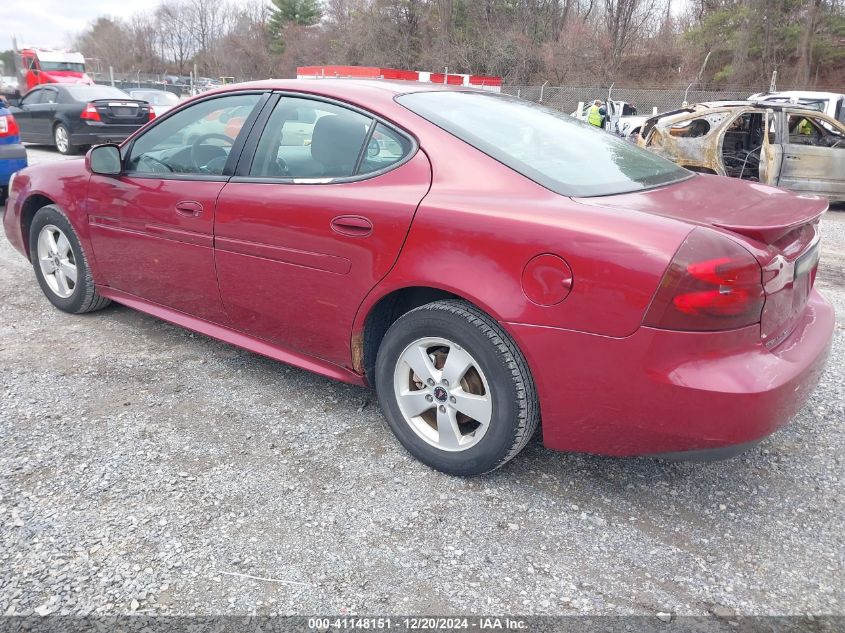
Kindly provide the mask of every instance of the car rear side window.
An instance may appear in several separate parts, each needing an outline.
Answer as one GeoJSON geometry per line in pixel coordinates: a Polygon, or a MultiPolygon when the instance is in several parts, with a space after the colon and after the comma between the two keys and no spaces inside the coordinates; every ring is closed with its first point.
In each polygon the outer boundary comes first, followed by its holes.
{"type": "Polygon", "coordinates": [[[396,98],[400,104],[524,176],[557,193],[569,196],[598,196],[632,192],[679,181],[691,177],[691,173],[673,163],[620,138],[582,122],[564,113],[507,95],[465,91],[432,91],[406,94],[396,98]]]}
{"type": "Polygon", "coordinates": [[[372,118],[338,105],[321,101],[295,97],[282,97],[270,117],[262,133],[249,174],[254,177],[302,180],[347,178],[355,175],[373,122],[372,118]]]}
{"type": "Polygon", "coordinates": [[[413,147],[409,139],[379,122],[375,128],[369,141],[366,150],[360,164],[357,174],[361,175],[381,171],[401,161],[412,151],[413,147]]]}

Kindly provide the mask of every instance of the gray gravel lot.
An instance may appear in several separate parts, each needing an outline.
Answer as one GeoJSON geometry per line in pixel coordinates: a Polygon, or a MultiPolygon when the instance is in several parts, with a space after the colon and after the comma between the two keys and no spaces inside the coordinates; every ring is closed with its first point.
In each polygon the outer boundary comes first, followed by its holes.
{"type": "MultiPolygon", "coordinates": [[[[41,294],[28,263],[0,237],[0,613],[333,614],[352,612],[389,613],[654,614],[658,613],[845,614],[845,437],[843,433],[845,378],[845,208],[823,218],[825,247],[818,283],[839,313],[833,353],[821,385],[791,425],[742,457],[714,464],[673,464],[647,459],[613,459],[553,453],[535,441],[507,467],[481,478],[460,481],[430,470],[408,457],[386,429],[372,393],[276,363],[119,306],[92,315],[70,316],[53,309],[41,294]]],[[[54,151],[30,148],[31,163],[57,159],[54,151]]]]}

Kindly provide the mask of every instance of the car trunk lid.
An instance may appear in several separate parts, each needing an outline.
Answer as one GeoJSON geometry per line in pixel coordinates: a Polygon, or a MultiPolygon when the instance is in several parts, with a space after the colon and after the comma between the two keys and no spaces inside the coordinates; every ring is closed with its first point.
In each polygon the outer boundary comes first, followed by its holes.
{"type": "Polygon", "coordinates": [[[787,337],[803,312],[814,283],[820,250],[818,231],[818,221],[828,207],[828,201],[812,196],[801,196],[770,186],[721,177],[697,175],[683,182],[646,191],[611,196],[576,199],[581,203],[630,211],[651,213],[729,232],[757,259],[763,270],[763,283],[766,299],[761,318],[761,337],[768,348],[774,347],[787,337]]]}
{"type": "Polygon", "coordinates": [[[102,122],[109,124],[140,124],[145,123],[149,120],[150,114],[150,107],[147,102],[138,100],[106,99],[100,99],[92,102],[99,115],[102,122]]]}
{"type": "Polygon", "coordinates": [[[606,207],[646,212],[682,220],[701,225],[719,227],[767,244],[772,243],[804,224],[817,220],[828,207],[827,201],[811,196],[798,196],[785,190],[762,184],[715,176],[697,174],[690,179],[674,184],[644,191],[603,197],[577,198],[578,202],[606,207]]]}

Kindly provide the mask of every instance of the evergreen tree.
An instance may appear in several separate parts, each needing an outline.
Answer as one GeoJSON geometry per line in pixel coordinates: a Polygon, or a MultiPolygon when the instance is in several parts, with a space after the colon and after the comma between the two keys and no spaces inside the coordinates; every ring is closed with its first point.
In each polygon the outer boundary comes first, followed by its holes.
{"type": "Polygon", "coordinates": [[[271,38],[272,46],[276,52],[281,52],[285,49],[283,36],[285,27],[291,24],[302,26],[311,26],[319,22],[321,15],[319,0],[271,0],[273,6],[271,10],[268,22],[268,28],[271,38]]]}

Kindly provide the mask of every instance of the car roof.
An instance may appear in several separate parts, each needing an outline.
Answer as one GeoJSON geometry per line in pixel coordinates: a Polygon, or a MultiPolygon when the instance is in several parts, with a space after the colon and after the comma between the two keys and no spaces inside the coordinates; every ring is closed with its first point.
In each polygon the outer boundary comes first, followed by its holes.
{"type": "Polygon", "coordinates": [[[310,79],[271,79],[235,84],[234,86],[248,86],[261,85],[276,87],[280,90],[287,90],[297,87],[312,85],[322,85],[331,90],[352,90],[367,89],[377,91],[385,91],[399,94],[431,89],[440,90],[459,87],[436,83],[396,80],[374,79],[336,78],[310,79]]]}
{"type": "Polygon", "coordinates": [[[328,78],[326,79],[271,79],[216,87],[186,102],[187,103],[214,95],[221,95],[249,90],[262,91],[275,90],[334,99],[384,114],[389,110],[398,107],[394,99],[400,95],[412,93],[449,91],[479,93],[483,90],[423,82],[382,80],[376,79],[354,79],[328,78]]]}
{"type": "Polygon", "coordinates": [[[341,98],[357,95],[389,95],[393,96],[415,92],[430,91],[455,90],[462,87],[422,82],[382,80],[376,79],[356,79],[329,78],[325,79],[270,79],[229,85],[204,93],[204,95],[243,90],[275,90],[312,93],[341,98]]]}
{"type": "Polygon", "coordinates": [[[787,103],[770,103],[759,101],[726,101],[722,102],[705,102],[691,105],[688,107],[656,115],[647,119],[670,124],[676,121],[697,118],[704,115],[711,110],[736,111],[746,108],[755,108],[787,112],[791,114],[803,114],[824,117],[840,128],[845,129],[845,125],[825,113],[815,109],[803,107],[799,104],[787,103]]]}
{"type": "Polygon", "coordinates": [[[793,97],[797,98],[814,99],[828,99],[841,97],[844,96],[840,93],[813,91],[803,91],[798,90],[794,91],[781,91],[770,93],[761,93],[755,96],[755,100],[765,100],[775,98],[789,98],[793,97]]]}

